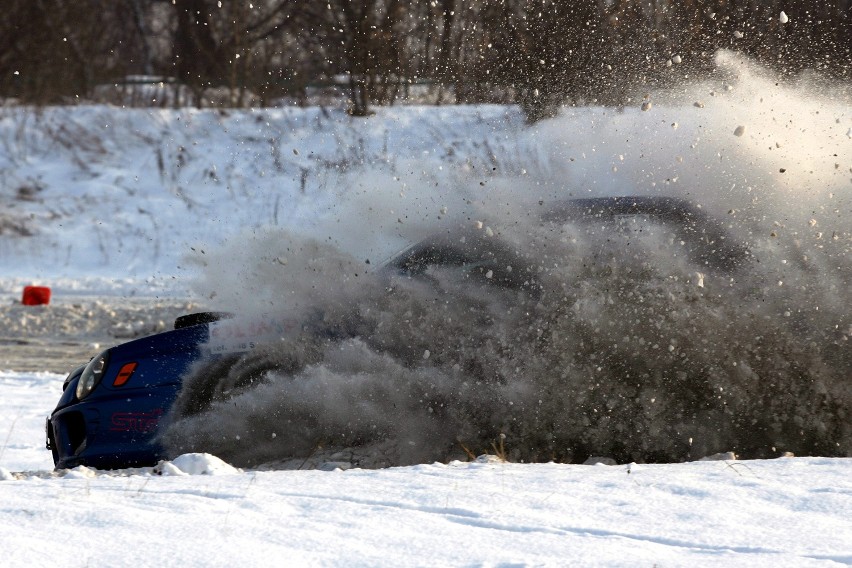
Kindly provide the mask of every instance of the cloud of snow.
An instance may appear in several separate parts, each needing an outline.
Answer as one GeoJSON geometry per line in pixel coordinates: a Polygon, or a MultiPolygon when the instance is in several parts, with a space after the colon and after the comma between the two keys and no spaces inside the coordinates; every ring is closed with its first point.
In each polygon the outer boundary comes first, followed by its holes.
{"type": "Polygon", "coordinates": [[[328,215],[298,234],[279,230],[255,231],[205,255],[198,290],[228,311],[300,322],[296,328],[248,353],[198,365],[186,379],[166,441],[175,453],[210,452],[240,466],[307,458],[324,448],[381,448],[382,458],[361,465],[417,463],[494,450],[504,434],[509,458],[520,460],[583,460],[590,455],[611,456],[622,461],[683,460],[731,450],[753,458],[791,451],[798,454],[851,455],[852,447],[849,338],[852,334],[849,212],[852,190],[852,143],[845,135],[852,121],[847,104],[784,86],[746,60],[722,52],[716,74],[706,81],[651,95],[652,109],[571,108],[555,119],[518,132],[513,144],[495,145],[493,166],[464,164],[445,174],[435,171],[441,161],[398,161],[392,170],[378,163],[340,177],[340,200],[328,215]],[[608,195],[661,195],[687,198],[718,218],[750,249],[751,259],[733,274],[711,269],[679,253],[679,238],[660,228],[639,234],[586,224],[551,225],[540,220],[555,199],[608,195]],[[422,280],[384,274],[375,268],[393,252],[431,232],[448,233],[466,228],[510,251],[515,272],[474,278],[460,270],[436,267],[422,280]],[[503,275],[513,286],[494,286],[503,275]]]}

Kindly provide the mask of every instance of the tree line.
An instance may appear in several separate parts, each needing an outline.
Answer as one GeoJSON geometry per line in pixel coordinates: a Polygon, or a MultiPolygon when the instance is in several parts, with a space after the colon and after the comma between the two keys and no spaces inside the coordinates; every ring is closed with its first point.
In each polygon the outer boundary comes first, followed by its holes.
{"type": "Polygon", "coordinates": [[[89,99],[97,85],[114,83],[129,75],[168,76],[191,92],[193,104],[203,104],[205,92],[224,89],[228,96],[214,104],[228,105],[267,104],[286,96],[298,101],[312,85],[344,80],[351,113],[366,116],[371,105],[392,104],[414,85],[428,83],[437,103],[518,102],[532,121],[549,115],[564,103],[620,104],[635,88],[664,86],[671,80],[711,70],[713,53],[722,48],[739,51],[791,77],[808,69],[845,82],[852,78],[852,0],[423,0],[416,2],[392,0],[3,0],[5,14],[0,23],[0,97],[28,104],[57,104],[89,99]]]}

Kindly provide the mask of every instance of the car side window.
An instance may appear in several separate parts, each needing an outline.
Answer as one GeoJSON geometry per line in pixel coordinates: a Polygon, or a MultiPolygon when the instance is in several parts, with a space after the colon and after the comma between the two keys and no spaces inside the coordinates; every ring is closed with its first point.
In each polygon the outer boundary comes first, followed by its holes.
{"type": "Polygon", "coordinates": [[[432,265],[448,266],[460,266],[469,261],[468,255],[457,247],[440,243],[421,243],[400,254],[393,264],[400,272],[411,276],[423,274],[432,265]]]}
{"type": "Polygon", "coordinates": [[[400,254],[390,265],[405,276],[432,279],[436,271],[445,272],[450,269],[461,278],[470,282],[503,288],[532,290],[534,286],[520,259],[505,246],[498,241],[470,238],[460,238],[458,244],[436,241],[418,244],[400,254]]]}

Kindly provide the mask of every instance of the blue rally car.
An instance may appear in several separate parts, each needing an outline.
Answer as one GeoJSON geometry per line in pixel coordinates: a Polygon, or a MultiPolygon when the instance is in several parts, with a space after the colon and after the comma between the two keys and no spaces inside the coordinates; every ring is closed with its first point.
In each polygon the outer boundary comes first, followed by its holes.
{"type": "Polygon", "coordinates": [[[67,468],[84,465],[105,469],[149,465],[162,458],[162,449],[153,441],[161,420],[172,404],[180,387],[180,378],[189,365],[202,356],[202,347],[209,339],[207,323],[216,320],[219,314],[204,313],[184,316],[176,320],[175,329],[106,349],[91,359],[88,364],[71,372],[64,381],[62,394],[56,408],[47,422],[47,446],[52,452],[56,468],[67,468]]]}
{"type": "MultiPolygon", "coordinates": [[[[230,314],[209,312],[183,316],[176,320],[175,329],[108,348],[68,375],[63,384],[63,392],[46,425],[47,448],[51,450],[56,468],[70,468],[82,465],[104,469],[152,465],[167,457],[156,436],[178,395],[184,375],[197,360],[226,356],[211,347],[211,336],[219,322],[230,314]]],[[[592,220],[605,222],[643,217],[668,226],[685,246],[691,261],[710,270],[733,271],[748,254],[745,247],[735,242],[720,223],[689,203],[678,199],[653,197],[616,197],[567,200],[550,207],[542,217],[544,223],[566,223],[592,220]]],[[[499,250],[482,238],[453,238],[445,234],[418,243],[398,254],[382,266],[380,272],[418,278],[431,265],[476,266],[478,270],[506,266],[505,247],[499,250]]],[[[324,330],[314,322],[296,323],[271,332],[286,334],[292,327],[333,338],[339,330],[324,330]]],[[[509,287],[534,286],[528,279],[515,282],[510,274],[503,278],[489,278],[488,285],[509,287]]],[[[253,337],[242,337],[246,349],[252,348],[253,337]]]]}

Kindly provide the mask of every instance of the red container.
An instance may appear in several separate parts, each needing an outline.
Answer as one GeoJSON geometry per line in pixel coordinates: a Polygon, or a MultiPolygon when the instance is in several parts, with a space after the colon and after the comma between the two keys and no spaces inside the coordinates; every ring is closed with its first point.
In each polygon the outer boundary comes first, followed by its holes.
{"type": "Polygon", "coordinates": [[[39,305],[45,305],[49,304],[51,295],[51,290],[49,287],[39,286],[25,286],[23,292],[22,304],[30,306],[39,305]]]}

